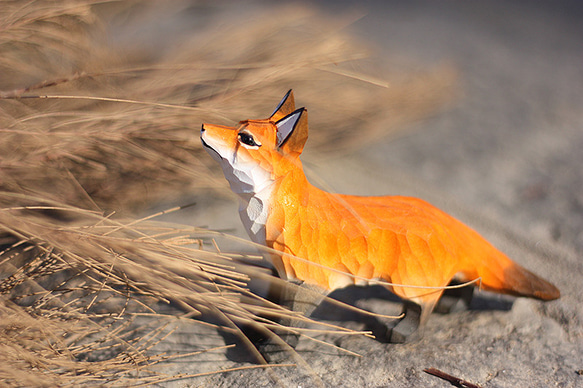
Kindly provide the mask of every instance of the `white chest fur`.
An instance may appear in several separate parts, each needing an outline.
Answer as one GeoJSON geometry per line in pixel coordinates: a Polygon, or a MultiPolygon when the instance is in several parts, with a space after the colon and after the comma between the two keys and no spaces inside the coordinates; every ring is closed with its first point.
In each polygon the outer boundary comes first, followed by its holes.
{"type": "Polygon", "coordinates": [[[232,160],[222,159],[221,164],[226,178],[229,182],[232,191],[239,195],[239,209],[240,217],[245,228],[252,241],[261,244],[266,244],[266,235],[265,226],[267,221],[271,198],[273,181],[270,173],[262,168],[256,163],[239,160],[232,160]]]}
{"type": "Polygon", "coordinates": [[[270,204],[271,186],[268,186],[248,199],[244,196],[240,196],[240,202],[239,211],[240,217],[245,228],[252,241],[264,245],[266,242],[266,230],[265,226],[267,221],[270,204]]]}

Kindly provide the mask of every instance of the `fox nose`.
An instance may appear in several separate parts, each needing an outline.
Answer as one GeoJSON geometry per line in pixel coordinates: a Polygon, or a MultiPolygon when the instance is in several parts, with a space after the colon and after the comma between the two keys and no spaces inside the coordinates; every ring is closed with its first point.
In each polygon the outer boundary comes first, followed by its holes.
{"type": "Polygon", "coordinates": [[[201,127],[201,134],[205,132],[204,123],[203,123],[201,127]]]}

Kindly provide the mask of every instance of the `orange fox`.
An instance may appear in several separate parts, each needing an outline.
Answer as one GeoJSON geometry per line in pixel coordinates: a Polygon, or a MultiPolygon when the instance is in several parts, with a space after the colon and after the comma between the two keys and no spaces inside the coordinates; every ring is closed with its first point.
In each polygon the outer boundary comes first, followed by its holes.
{"type": "Polygon", "coordinates": [[[201,140],[208,152],[219,162],[232,189],[240,198],[240,217],[251,239],[282,253],[271,255],[271,261],[281,278],[315,285],[328,291],[354,284],[363,285],[379,280],[392,292],[407,301],[403,321],[395,327],[394,342],[400,342],[427,319],[448,284],[455,278],[463,282],[479,279],[482,288],[496,292],[545,300],[557,299],[561,294],[556,287],[512,261],[469,227],[428,203],[416,198],[397,196],[366,197],[328,193],[311,185],[305,175],[299,158],[308,137],[307,112],[305,108],[295,109],[293,93],[290,89],[268,120],[243,120],[237,128],[206,124],[201,128],[201,140]]]}

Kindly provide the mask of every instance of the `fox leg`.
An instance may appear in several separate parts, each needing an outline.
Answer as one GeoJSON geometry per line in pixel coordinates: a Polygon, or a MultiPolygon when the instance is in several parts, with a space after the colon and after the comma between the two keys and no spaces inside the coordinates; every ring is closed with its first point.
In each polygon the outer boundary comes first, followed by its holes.
{"type": "Polygon", "coordinates": [[[389,342],[394,343],[402,343],[413,340],[421,336],[419,329],[424,325],[438,302],[441,295],[441,292],[423,296],[404,300],[402,313],[404,315],[395,326],[389,329],[389,342]]]}
{"type": "Polygon", "coordinates": [[[404,317],[400,319],[398,323],[389,331],[389,343],[405,343],[419,328],[421,322],[422,308],[419,304],[409,300],[405,300],[403,306],[402,314],[404,314],[404,317]]]}
{"type": "MultiPolygon", "coordinates": [[[[280,324],[289,328],[301,328],[305,322],[301,317],[309,317],[312,313],[320,304],[327,295],[327,292],[318,287],[313,286],[305,283],[293,283],[282,287],[279,291],[279,300],[274,300],[274,302],[278,302],[281,306],[286,307],[293,313],[278,320],[280,324]]],[[[295,348],[299,341],[300,334],[286,329],[287,330],[276,330],[275,332],[279,338],[271,337],[257,344],[257,348],[267,361],[272,362],[278,362],[287,358],[286,352],[290,347],[295,348]]]]}
{"type": "MultiPolygon", "coordinates": [[[[283,317],[280,321],[281,324],[292,328],[299,328],[305,325],[302,317],[309,317],[320,304],[328,293],[320,288],[306,283],[294,283],[294,284],[284,288],[280,304],[298,315],[297,317],[283,317]]],[[[299,335],[294,333],[288,332],[281,336],[290,346],[295,347],[299,340],[299,335]]]]}
{"type": "MultiPolygon", "coordinates": [[[[411,340],[421,326],[425,323],[432,311],[444,314],[452,312],[457,310],[469,308],[471,301],[473,297],[474,287],[468,286],[459,288],[450,288],[443,291],[443,293],[437,293],[412,300],[404,300],[402,313],[405,316],[391,329],[389,329],[388,336],[389,342],[394,343],[402,343],[411,340]]],[[[448,285],[453,286],[463,284],[456,280],[452,280],[448,285]]]]}
{"type": "MultiPolygon", "coordinates": [[[[435,308],[435,311],[442,314],[447,314],[455,311],[468,309],[473,298],[474,288],[472,285],[459,288],[451,288],[444,291],[435,308]]],[[[453,286],[463,284],[456,280],[452,280],[449,284],[449,286],[453,286]]]]}

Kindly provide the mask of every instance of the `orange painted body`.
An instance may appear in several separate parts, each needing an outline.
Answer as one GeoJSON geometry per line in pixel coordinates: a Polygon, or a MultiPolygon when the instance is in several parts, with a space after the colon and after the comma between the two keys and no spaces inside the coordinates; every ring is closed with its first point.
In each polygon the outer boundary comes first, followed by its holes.
{"type": "MultiPolygon", "coordinates": [[[[503,293],[549,300],[558,298],[561,294],[554,286],[515,263],[469,227],[421,199],[398,196],[366,197],[328,193],[311,185],[305,176],[299,156],[307,139],[307,113],[294,111],[293,97],[286,96],[276,111],[269,119],[242,122],[239,128],[203,125],[203,143],[218,154],[226,165],[240,164],[252,169],[247,175],[262,173],[258,187],[248,193],[239,193],[244,203],[252,203],[254,197],[260,198],[261,206],[249,210],[243,206],[242,220],[248,214],[259,214],[256,208],[261,208],[260,224],[265,226],[255,239],[282,254],[271,254],[271,260],[282,278],[297,279],[331,290],[351,284],[365,284],[370,280],[376,279],[393,284],[386,286],[396,295],[414,301],[423,307],[425,320],[446,287],[454,277],[462,281],[470,281],[480,278],[480,284],[485,289],[503,293]],[[290,133],[289,125],[284,120],[293,114],[296,121],[290,133]]],[[[258,231],[261,227],[255,222],[254,226],[258,231]]],[[[234,184],[224,171],[233,188],[234,184]]]]}

